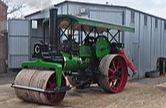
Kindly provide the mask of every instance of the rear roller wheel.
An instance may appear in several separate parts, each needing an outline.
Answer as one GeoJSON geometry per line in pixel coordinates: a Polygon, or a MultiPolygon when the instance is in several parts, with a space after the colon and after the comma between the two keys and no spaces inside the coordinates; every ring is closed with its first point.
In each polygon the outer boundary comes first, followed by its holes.
{"type": "Polygon", "coordinates": [[[102,59],[99,66],[99,69],[102,75],[100,76],[99,81],[99,86],[105,90],[107,92],[117,93],[121,92],[124,88],[126,84],[128,76],[128,72],[127,65],[124,58],[122,56],[118,55],[108,55],[102,59]]]}
{"type": "MultiPolygon", "coordinates": [[[[15,81],[15,85],[27,86],[29,87],[38,88],[46,90],[54,90],[56,88],[55,81],[55,72],[53,71],[38,70],[32,69],[23,69],[16,77],[15,81]]],[[[40,104],[55,105],[60,104],[64,98],[66,92],[50,93],[45,93],[39,92],[28,90],[21,89],[15,88],[15,92],[17,97],[23,100],[31,102],[42,103],[40,104]]],[[[63,76],[62,85],[62,86],[66,86],[66,82],[63,76]]]]}

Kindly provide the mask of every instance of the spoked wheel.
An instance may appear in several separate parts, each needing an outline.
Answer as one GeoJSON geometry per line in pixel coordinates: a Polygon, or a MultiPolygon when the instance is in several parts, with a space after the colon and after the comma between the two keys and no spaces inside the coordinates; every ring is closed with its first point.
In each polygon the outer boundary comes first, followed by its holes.
{"type": "MultiPolygon", "coordinates": [[[[23,69],[16,77],[15,81],[14,82],[15,85],[25,86],[30,87],[42,89],[47,90],[54,90],[56,88],[55,81],[55,72],[53,71],[40,70],[30,69],[23,69]]],[[[26,101],[39,103],[43,104],[52,105],[57,105],[61,103],[62,101],[66,93],[66,92],[48,93],[39,92],[30,90],[15,88],[15,92],[17,97],[21,99],[26,101]]],[[[63,76],[62,85],[62,86],[66,86],[66,82],[64,77],[63,76]]]]}
{"type": "Polygon", "coordinates": [[[119,55],[108,55],[102,59],[99,66],[99,69],[102,75],[101,77],[100,75],[99,82],[99,86],[105,90],[107,92],[117,93],[121,92],[124,88],[126,84],[128,75],[128,72],[127,65],[123,57],[119,55]]]}

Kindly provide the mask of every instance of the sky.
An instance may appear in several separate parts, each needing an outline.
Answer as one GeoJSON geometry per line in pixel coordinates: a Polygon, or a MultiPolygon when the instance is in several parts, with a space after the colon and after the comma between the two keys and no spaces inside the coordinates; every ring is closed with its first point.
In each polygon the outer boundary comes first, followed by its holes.
{"type": "MultiPolygon", "coordinates": [[[[118,5],[127,6],[135,9],[140,10],[144,12],[149,13],[153,15],[155,15],[166,19],[166,0],[71,0],[73,1],[86,2],[95,3],[106,4],[107,1],[110,5],[118,5]]],[[[62,2],[65,0],[13,0],[13,4],[14,3],[18,4],[17,3],[21,2],[25,4],[25,7],[20,11],[22,14],[22,18],[25,15],[27,15],[34,12],[45,8],[50,6],[51,5],[56,4],[60,2],[62,2]]],[[[17,15],[18,14],[14,15],[17,16],[17,15]]]]}

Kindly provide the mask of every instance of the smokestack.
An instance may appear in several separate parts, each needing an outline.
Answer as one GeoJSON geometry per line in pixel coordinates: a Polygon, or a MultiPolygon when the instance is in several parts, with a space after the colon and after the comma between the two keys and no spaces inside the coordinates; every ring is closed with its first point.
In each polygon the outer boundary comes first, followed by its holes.
{"type": "Polygon", "coordinates": [[[50,36],[49,40],[50,38],[51,51],[54,51],[52,52],[57,51],[58,51],[59,39],[59,35],[57,21],[57,16],[58,18],[57,14],[58,10],[55,8],[54,8],[50,9],[49,26],[49,38],[50,36]]]}

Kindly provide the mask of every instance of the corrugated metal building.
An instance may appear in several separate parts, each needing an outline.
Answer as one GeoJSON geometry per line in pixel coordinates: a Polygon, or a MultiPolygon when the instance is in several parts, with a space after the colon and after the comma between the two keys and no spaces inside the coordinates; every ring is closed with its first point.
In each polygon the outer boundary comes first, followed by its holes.
{"type": "Polygon", "coordinates": [[[7,35],[6,37],[7,29],[6,23],[7,21],[7,7],[1,0],[0,3],[0,73],[5,72],[6,72],[6,67],[7,67],[6,63],[7,57],[7,35]]]}
{"type": "MultiPolygon", "coordinates": [[[[138,70],[137,78],[141,78],[145,76],[145,72],[156,70],[156,62],[158,57],[166,57],[166,48],[164,48],[165,44],[166,44],[164,41],[166,37],[165,35],[166,29],[166,20],[162,18],[145,13],[128,7],[122,6],[108,5],[100,4],[86,3],[69,1],[65,1],[63,2],[53,6],[57,8],[58,8],[58,14],[68,14],[76,16],[78,16],[100,21],[105,22],[135,27],[135,33],[128,33],[126,32],[122,33],[123,37],[123,41],[125,44],[125,50],[127,54],[134,63],[137,66],[138,70]]],[[[34,42],[38,41],[38,40],[42,39],[42,30],[41,26],[42,24],[42,20],[49,17],[49,9],[44,9],[46,10],[39,11],[30,15],[26,16],[27,21],[28,20],[32,20],[34,21],[30,22],[30,26],[35,25],[31,23],[36,23],[36,28],[30,29],[29,34],[29,40],[27,40],[28,45],[30,49],[27,53],[30,60],[34,42]]],[[[48,28],[46,31],[47,37],[48,35],[48,28]]]]}
{"type": "Polygon", "coordinates": [[[29,44],[30,33],[29,31],[30,27],[29,25],[29,21],[25,20],[17,19],[18,20],[14,19],[16,20],[8,20],[8,67],[11,68],[19,68],[21,67],[21,63],[24,61],[29,60],[29,56],[30,54],[29,49],[30,51],[29,44]]]}

